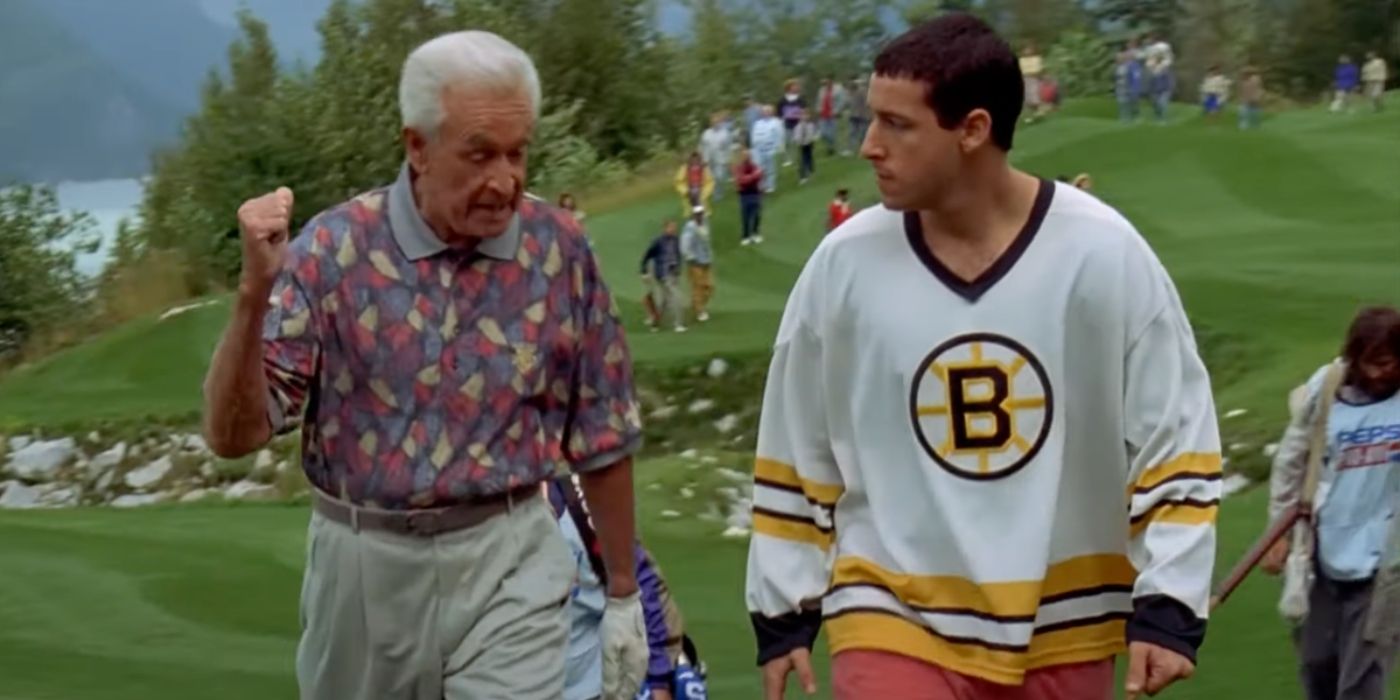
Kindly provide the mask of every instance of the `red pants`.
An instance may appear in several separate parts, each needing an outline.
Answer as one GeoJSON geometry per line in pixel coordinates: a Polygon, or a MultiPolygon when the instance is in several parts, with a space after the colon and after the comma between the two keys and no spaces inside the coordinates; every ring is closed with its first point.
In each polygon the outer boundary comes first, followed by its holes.
{"type": "Polygon", "coordinates": [[[1112,659],[1042,668],[1027,672],[1022,686],[1007,686],[964,675],[909,657],[883,651],[849,650],[833,656],[832,681],[835,700],[1112,700],[1114,687],[1114,667],[1112,659]]]}

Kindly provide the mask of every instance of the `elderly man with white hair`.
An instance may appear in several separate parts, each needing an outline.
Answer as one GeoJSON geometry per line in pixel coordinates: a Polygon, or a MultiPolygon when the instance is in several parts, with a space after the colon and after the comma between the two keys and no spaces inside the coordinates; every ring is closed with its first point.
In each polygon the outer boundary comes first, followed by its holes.
{"type": "Polygon", "coordinates": [[[641,440],[628,349],[612,299],[575,217],[524,194],[527,154],[540,104],[539,80],[529,56],[497,35],[472,31],[439,36],[411,52],[399,83],[406,162],[395,182],[319,213],[291,238],[293,194],[288,187],[246,202],[239,210],[244,262],[234,310],[205,382],[205,433],[210,447],[225,458],[247,454],[301,424],[302,465],[314,493],[301,604],[302,637],[296,657],[302,698],[346,700],[502,698],[552,700],[562,695],[567,628],[565,609],[576,568],[538,486],[563,465],[578,473],[598,531],[609,586],[604,621],[604,698],[631,698],[646,674],[647,648],[633,560],[634,522],[631,456],[641,440]]]}

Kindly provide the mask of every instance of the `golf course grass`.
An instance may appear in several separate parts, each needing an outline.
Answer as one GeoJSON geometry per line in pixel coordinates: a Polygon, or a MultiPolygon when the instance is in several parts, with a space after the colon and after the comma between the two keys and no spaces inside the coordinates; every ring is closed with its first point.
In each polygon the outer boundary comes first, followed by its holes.
{"type": "MultiPolygon", "coordinates": [[[[1185,107],[1169,127],[1120,125],[1107,101],[1083,101],[1017,135],[1016,165],[1046,177],[1091,172],[1098,195],[1124,212],[1148,238],[1174,277],[1211,365],[1220,412],[1246,410],[1222,425],[1235,467],[1246,463],[1280,432],[1287,391],[1335,353],[1351,314],[1364,302],[1400,303],[1400,112],[1343,116],[1310,109],[1273,116],[1260,131],[1239,133],[1229,123],[1203,124],[1185,107]]],[[[0,699],[291,698],[306,506],[170,506],[131,511],[96,509],[0,512],[0,699]]],[[[761,354],[770,342],[790,285],[823,233],[827,204],[837,187],[848,187],[858,207],[877,202],[867,165],[848,158],[819,160],[817,177],[799,189],[793,169],[784,170],[779,193],[765,204],[762,247],[739,247],[737,207],[731,195],[718,203],[714,224],[717,291],[710,322],[681,335],[647,332],[641,323],[639,256],[664,219],[681,214],[680,199],[668,190],[619,209],[592,213],[586,225],[630,327],[634,360],[645,369],[698,365],[711,357],[761,354]]],[[[198,411],[202,374],[229,307],[221,300],[163,321],[144,319],[0,378],[0,433],[26,429],[191,421],[198,411]]],[[[699,520],[674,487],[695,464],[661,455],[638,464],[639,515],[644,535],[673,586],[710,669],[711,698],[752,698],[758,695],[751,633],[741,605],[746,542],[719,538],[724,524],[699,520]]],[[[1273,611],[1278,585],[1261,577],[1250,580],[1213,620],[1197,677],[1165,698],[1300,699],[1286,630],[1273,611]]],[[[1266,495],[1257,490],[1232,498],[1222,507],[1220,560],[1227,566],[1262,528],[1266,495]]]]}

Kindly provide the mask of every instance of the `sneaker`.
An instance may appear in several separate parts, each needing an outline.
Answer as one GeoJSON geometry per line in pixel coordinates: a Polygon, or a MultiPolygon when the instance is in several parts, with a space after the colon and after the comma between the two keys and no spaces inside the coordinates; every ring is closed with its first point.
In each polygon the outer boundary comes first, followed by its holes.
{"type": "Polygon", "coordinates": [[[763,241],[763,235],[755,235],[752,239],[754,244],[761,244],[763,241]]]}
{"type": "Polygon", "coordinates": [[[674,333],[685,333],[688,329],[682,325],[677,325],[674,329],[674,333]]]}
{"type": "Polygon", "coordinates": [[[746,247],[752,244],[752,238],[742,238],[741,241],[741,245],[746,247]]]}
{"type": "Polygon", "coordinates": [[[702,312],[697,316],[697,320],[702,323],[707,322],[710,318],[708,312],[702,312]]]}

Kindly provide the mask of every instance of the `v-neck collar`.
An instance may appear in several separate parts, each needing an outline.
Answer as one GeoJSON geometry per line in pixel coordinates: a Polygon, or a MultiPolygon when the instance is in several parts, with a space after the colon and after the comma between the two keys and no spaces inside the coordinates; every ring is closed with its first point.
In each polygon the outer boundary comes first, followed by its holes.
{"type": "Polygon", "coordinates": [[[918,258],[944,285],[970,302],[975,302],[1000,280],[1008,274],[1033,241],[1043,222],[1054,196],[1055,183],[1041,178],[1036,198],[1027,220],[1010,245],[991,266],[971,281],[961,278],[940,261],[929,248],[923,234],[922,225],[917,211],[904,212],[904,225],[909,244],[918,258]]]}

